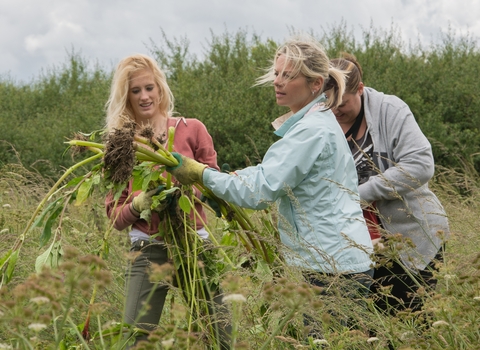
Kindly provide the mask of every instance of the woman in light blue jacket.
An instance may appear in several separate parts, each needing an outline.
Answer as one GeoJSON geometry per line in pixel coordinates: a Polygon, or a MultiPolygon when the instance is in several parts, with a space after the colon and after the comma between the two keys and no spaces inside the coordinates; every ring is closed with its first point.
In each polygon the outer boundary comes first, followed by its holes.
{"type": "MultiPolygon", "coordinates": [[[[345,86],[345,77],[342,71],[330,67],[328,58],[320,45],[312,39],[292,39],[277,49],[272,66],[266,74],[258,79],[258,84],[273,84],[277,103],[290,108],[292,115],[274,132],[282,138],[272,145],[266,153],[261,164],[236,171],[234,175],[217,172],[184,156],[177,155],[181,162],[180,166],[170,170],[177,180],[185,184],[201,182],[217,196],[229,202],[246,208],[263,209],[273,202],[277,202],[279,211],[279,231],[282,242],[288,248],[285,253],[286,261],[302,270],[335,275],[373,274],[372,265],[369,255],[372,251],[372,245],[359,202],[355,165],[343,133],[330,109],[340,104],[345,86]],[[335,93],[327,100],[323,91],[332,88],[335,93]]],[[[322,284],[313,277],[311,283],[322,284]]]]}

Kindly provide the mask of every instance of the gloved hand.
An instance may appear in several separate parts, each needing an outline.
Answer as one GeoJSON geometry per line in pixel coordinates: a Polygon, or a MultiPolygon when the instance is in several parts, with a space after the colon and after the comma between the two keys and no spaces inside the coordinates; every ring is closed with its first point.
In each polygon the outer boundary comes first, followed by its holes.
{"type": "Polygon", "coordinates": [[[164,186],[158,186],[160,187],[154,189],[147,192],[141,192],[138,196],[134,197],[133,201],[132,202],[132,206],[133,210],[139,213],[143,212],[144,210],[151,209],[151,206],[153,201],[152,197],[159,194],[162,190],[163,190],[164,186]]]}
{"type": "Polygon", "coordinates": [[[221,168],[221,172],[227,173],[231,173],[230,172],[231,169],[229,164],[227,163],[223,163],[225,164],[222,164],[221,168]]]}
{"type": "Polygon", "coordinates": [[[172,174],[179,182],[185,185],[189,185],[195,183],[202,183],[202,178],[204,169],[208,167],[207,165],[200,163],[195,160],[172,151],[172,155],[178,160],[179,164],[175,167],[167,167],[166,170],[172,174]]]}
{"type": "Polygon", "coordinates": [[[202,202],[206,202],[214,211],[216,215],[216,217],[221,218],[222,216],[221,210],[219,204],[214,200],[202,194],[200,198],[202,202]]]}
{"type": "Polygon", "coordinates": [[[152,210],[158,213],[161,213],[171,205],[175,205],[173,202],[174,193],[179,190],[178,187],[173,187],[167,190],[164,190],[165,186],[163,184],[162,187],[162,191],[158,193],[157,197],[154,196],[152,205],[153,209],[152,210]]]}

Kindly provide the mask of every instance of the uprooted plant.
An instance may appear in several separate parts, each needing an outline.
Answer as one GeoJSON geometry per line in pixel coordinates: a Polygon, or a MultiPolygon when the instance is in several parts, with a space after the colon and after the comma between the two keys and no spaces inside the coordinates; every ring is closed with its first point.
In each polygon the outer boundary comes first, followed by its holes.
{"type": "MultiPolygon", "coordinates": [[[[111,192],[116,202],[127,185],[131,182],[132,192],[139,190],[146,191],[161,187],[162,191],[153,198],[152,207],[140,214],[142,219],[149,220],[152,211],[168,208],[160,211],[164,223],[158,233],[166,244],[172,263],[177,286],[181,291],[188,309],[187,332],[202,330],[214,342],[219,339],[212,321],[208,319],[209,308],[206,301],[211,298],[207,294],[218,287],[219,277],[227,271],[235,269],[245,262],[236,256],[230,256],[224,246],[243,245],[249,257],[249,267],[268,269],[279,259],[271,240],[277,238],[277,233],[268,214],[262,220],[262,230],[257,229],[248,211],[221,200],[199,183],[193,184],[204,196],[218,203],[225,223],[225,233],[219,243],[214,235],[210,234],[211,244],[204,244],[196,233],[191,217],[201,219],[200,215],[189,215],[195,208],[195,203],[202,203],[194,194],[192,186],[175,185],[165,167],[175,167],[178,163],[172,153],[175,128],[170,128],[167,147],[154,137],[152,129],[148,126],[138,130],[134,122],[126,122],[123,127],[105,135],[102,143],[96,141],[100,133],[77,134],[67,142],[74,154],[94,153],[66,170],[41,201],[24,229],[12,247],[0,259],[0,287],[12,279],[22,245],[34,228],[40,228],[40,247],[50,244],[36,260],[35,268],[39,274],[44,267],[56,269],[63,261],[62,234],[62,222],[69,205],[83,205],[96,189],[102,193],[111,192]],[[73,177],[74,172],[82,172],[81,176],[73,177]]],[[[113,230],[113,221],[104,233],[102,241],[93,253],[103,259],[108,259],[110,234],[113,230]]],[[[88,341],[91,336],[89,330],[90,312],[88,312],[81,335],[88,341]]],[[[129,338],[136,330],[130,327],[127,332],[120,326],[119,336],[129,338]]],[[[89,306],[94,306],[97,289],[94,284],[89,306]]],[[[209,232],[208,225],[202,223],[209,232]]]]}

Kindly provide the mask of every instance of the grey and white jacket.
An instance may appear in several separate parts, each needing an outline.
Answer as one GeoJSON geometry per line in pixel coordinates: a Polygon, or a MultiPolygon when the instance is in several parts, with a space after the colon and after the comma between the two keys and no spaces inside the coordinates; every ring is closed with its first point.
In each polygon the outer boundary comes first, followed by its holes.
{"type": "Polygon", "coordinates": [[[364,91],[364,108],[368,131],[372,138],[374,148],[373,161],[379,170],[380,174],[370,177],[367,182],[359,186],[359,191],[361,199],[369,203],[375,202],[382,225],[389,234],[399,233],[414,243],[414,247],[403,246],[400,254],[403,264],[414,270],[422,270],[432,261],[442,244],[449,237],[449,229],[448,220],[444,209],[436,196],[428,187],[428,183],[434,174],[434,161],[430,143],[420,129],[408,105],[396,96],[388,95],[366,87],[364,91]]]}

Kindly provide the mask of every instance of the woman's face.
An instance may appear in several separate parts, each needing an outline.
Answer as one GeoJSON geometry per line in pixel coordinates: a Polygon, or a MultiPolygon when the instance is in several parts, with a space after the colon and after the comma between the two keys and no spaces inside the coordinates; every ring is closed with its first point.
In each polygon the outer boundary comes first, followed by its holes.
{"type": "Polygon", "coordinates": [[[361,109],[361,96],[363,93],[363,83],[360,83],[359,87],[356,93],[344,93],[342,99],[342,103],[336,109],[332,108],[332,111],[336,117],[339,124],[349,126],[353,124],[361,109]]]}
{"type": "Polygon", "coordinates": [[[276,78],[274,80],[274,84],[277,104],[281,106],[286,106],[290,108],[293,113],[297,112],[313,100],[315,96],[312,93],[312,89],[316,93],[320,89],[318,81],[312,84],[308,84],[305,76],[301,73],[297,75],[294,79],[289,79],[290,75],[292,72],[291,63],[285,61],[284,55],[280,55],[275,62],[274,70],[276,78]]]}
{"type": "Polygon", "coordinates": [[[148,121],[158,115],[159,113],[160,92],[158,87],[154,80],[153,73],[146,69],[135,72],[131,75],[129,83],[128,100],[135,116],[137,122],[141,123],[144,121],[148,121]]]}

